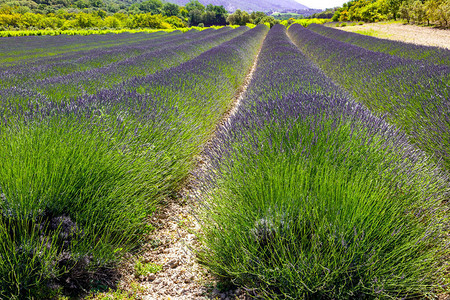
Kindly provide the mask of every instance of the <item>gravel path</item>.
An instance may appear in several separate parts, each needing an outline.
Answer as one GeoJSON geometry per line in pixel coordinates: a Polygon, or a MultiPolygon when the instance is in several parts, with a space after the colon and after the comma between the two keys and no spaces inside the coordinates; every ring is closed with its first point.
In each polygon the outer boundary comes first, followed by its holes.
{"type": "Polygon", "coordinates": [[[332,27],[342,30],[354,32],[357,31],[368,31],[377,34],[374,36],[381,38],[395,40],[423,45],[441,47],[450,49],[450,29],[439,29],[427,27],[423,27],[412,25],[397,23],[381,22],[379,23],[367,23],[363,25],[359,25],[342,27],[332,27]]]}

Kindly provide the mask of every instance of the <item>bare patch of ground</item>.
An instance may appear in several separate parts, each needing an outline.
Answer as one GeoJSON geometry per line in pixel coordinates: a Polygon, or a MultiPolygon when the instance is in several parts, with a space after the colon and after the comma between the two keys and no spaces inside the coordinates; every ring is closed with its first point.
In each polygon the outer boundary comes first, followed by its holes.
{"type": "Polygon", "coordinates": [[[379,37],[378,38],[388,39],[411,43],[422,45],[440,47],[450,49],[450,30],[446,29],[440,29],[428,27],[423,27],[415,25],[404,24],[397,22],[381,22],[377,23],[368,23],[361,25],[338,27],[334,27],[337,29],[379,37]]]}
{"type": "MultiPolygon", "coordinates": [[[[218,280],[197,262],[194,251],[200,245],[196,235],[200,231],[200,226],[193,212],[198,204],[198,183],[194,176],[190,176],[175,198],[167,198],[157,213],[153,215],[149,223],[156,228],[148,237],[147,242],[143,248],[143,254],[136,256],[130,256],[121,268],[121,280],[116,291],[98,294],[88,298],[97,300],[110,299],[174,300],[189,299],[205,300],[210,299],[222,299],[227,300],[248,299],[248,292],[238,288],[226,288],[218,290],[217,286],[218,280]],[[136,270],[136,265],[139,261],[140,266],[153,266],[158,272],[141,275],[136,270]]],[[[242,86],[235,96],[232,104],[217,126],[216,131],[229,121],[230,117],[235,114],[253,76],[261,48],[259,50],[253,65],[242,86]]],[[[197,170],[201,169],[206,170],[209,164],[201,153],[197,159],[197,170]]],[[[213,133],[205,148],[214,143],[215,133],[213,133]]]]}

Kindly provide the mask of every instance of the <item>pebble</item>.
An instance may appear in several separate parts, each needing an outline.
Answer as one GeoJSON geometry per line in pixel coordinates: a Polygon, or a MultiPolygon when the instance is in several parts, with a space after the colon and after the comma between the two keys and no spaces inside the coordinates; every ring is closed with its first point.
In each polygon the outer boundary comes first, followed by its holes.
{"type": "Polygon", "coordinates": [[[176,259],[171,260],[168,264],[168,266],[172,268],[172,269],[176,268],[179,264],[179,261],[176,259]]]}

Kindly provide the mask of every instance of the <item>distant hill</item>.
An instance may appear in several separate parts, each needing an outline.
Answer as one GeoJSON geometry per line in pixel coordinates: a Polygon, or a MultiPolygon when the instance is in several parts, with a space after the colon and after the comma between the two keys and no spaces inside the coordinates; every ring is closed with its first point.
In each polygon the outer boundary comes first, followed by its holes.
{"type": "MultiPolygon", "coordinates": [[[[303,10],[309,8],[299,3],[294,0],[235,0],[199,0],[199,2],[205,5],[209,4],[218,5],[223,5],[228,12],[233,12],[237,9],[248,11],[262,11],[267,12],[272,11],[280,11],[289,9],[303,10]]],[[[183,5],[187,4],[190,0],[168,0],[168,2],[175,3],[179,5],[183,5]]]]}

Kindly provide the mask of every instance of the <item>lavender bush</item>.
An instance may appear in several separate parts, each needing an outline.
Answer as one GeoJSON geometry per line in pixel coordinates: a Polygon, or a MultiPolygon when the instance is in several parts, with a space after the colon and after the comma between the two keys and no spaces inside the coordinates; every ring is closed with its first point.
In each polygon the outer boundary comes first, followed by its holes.
{"type": "Polygon", "coordinates": [[[93,270],[114,266],[123,253],[138,245],[147,229],[145,218],[155,210],[157,201],[174,192],[193,166],[194,158],[228,107],[254,60],[256,52],[268,30],[266,26],[259,26],[251,30],[243,28],[236,31],[236,37],[205,52],[190,61],[165,71],[131,81],[113,89],[104,89],[92,95],[84,95],[64,102],[52,101],[41,95],[19,90],[14,91],[31,98],[24,105],[5,108],[6,115],[0,128],[0,188],[1,192],[0,205],[0,243],[2,259],[0,263],[0,295],[23,298],[27,297],[48,298],[51,291],[62,289],[68,294],[81,288],[85,284],[89,284],[93,270]],[[16,255],[18,249],[24,249],[21,255],[16,255]]]}
{"type": "Polygon", "coordinates": [[[445,240],[448,213],[442,203],[448,197],[449,187],[445,173],[423,153],[410,144],[403,133],[352,100],[303,55],[288,38],[284,27],[275,25],[264,42],[255,73],[240,109],[219,132],[216,141],[206,153],[211,169],[197,175],[204,180],[204,194],[200,216],[202,223],[201,239],[204,247],[198,254],[201,262],[218,275],[253,292],[256,297],[272,299],[354,299],[408,298],[435,295],[444,289],[446,282],[442,279],[445,271],[448,244],[445,240]]]}
{"type": "Polygon", "coordinates": [[[392,55],[409,59],[423,61],[430,64],[441,64],[450,66],[450,50],[443,48],[419,45],[397,41],[378,38],[345,31],[317,24],[310,24],[308,29],[327,37],[361,47],[373,51],[380,52],[392,55]]]}
{"type": "Polygon", "coordinates": [[[328,38],[297,25],[292,25],[289,30],[289,34],[297,46],[301,49],[325,71],[329,76],[352,94],[354,98],[363,103],[373,111],[387,114],[388,119],[409,134],[410,141],[416,144],[422,149],[443,163],[446,168],[450,167],[449,144],[450,146],[450,123],[446,115],[449,109],[450,89],[450,67],[443,65],[433,65],[372,51],[346,43],[328,38]]]}
{"type": "MultiPolygon", "coordinates": [[[[130,38],[126,44],[104,46],[103,48],[97,48],[86,50],[80,50],[75,46],[71,46],[72,52],[44,57],[31,62],[8,66],[0,67],[0,87],[4,88],[14,86],[21,86],[28,81],[34,81],[51,77],[64,75],[76,72],[86,71],[90,69],[103,67],[109,64],[116,62],[148,52],[163,47],[172,41],[175,43],[179,40],[183,41],[190,36],[177,31],[170,34],[163,35],[158,33],[148,34],[146,38],[134,39],[130,38]]],[[[44,52],[53,51],[51,49],[43,49],[44,52]]]]}
{"type": "MultiPolygon", "coordinates": [[[[26,63],[36,60],[43,59],[50,56],[69,54],[74,52],[98,48],[106,48],[111,46],[122,45],[132,42],[142,40],[146,40],[149,36],[149,34],[143,33],[129,34],[131,33],[122,33],[120,34],[92,35],[88,36],[69,36],[65,35],[53,36],[29,36],[0,38],[0,65],[5,66],[9,66],[26,63]]],[[[151,33],[152,36],[156,35],[161,36],[166,34],[165,32],[151,33]]]]}
{"type": "MultiPolygon", "coordinates": [[[[143,76],[154,73],[160,70],[172,67],[180,64],[225,41],[227,41],[247,30],[247,26],[233,30],[227,28],[216,30],[208,30],[200,32],[196,34],[188,34],[185,38],[184,34],[176,40],[172,39],[152,49],[134,57],[131,57],[106,66],[81,72],[75,72],[65,75],[59,76],[55,76],[25,83],[20,85],[21,88],[39,92],[48,96],[50,99],[58,101],[67,101],[67,99],[85,94],[92,94],[102,89],[110,88],[112,86],[135,76],[143,76]]],[[[22,99],[14,99],[18,103],[22,99]]]]}

